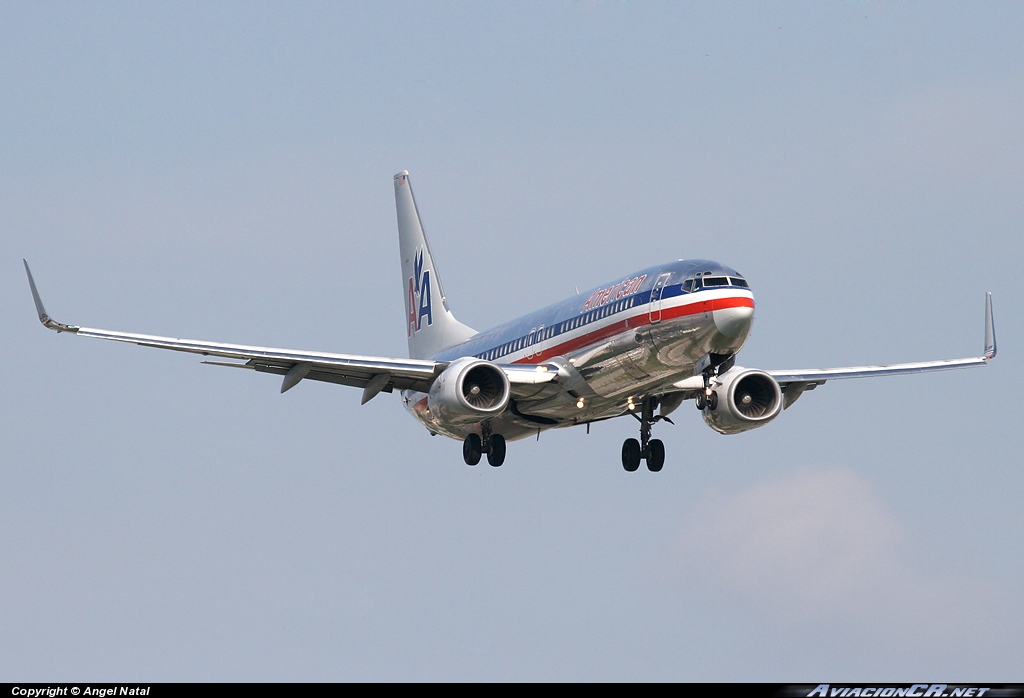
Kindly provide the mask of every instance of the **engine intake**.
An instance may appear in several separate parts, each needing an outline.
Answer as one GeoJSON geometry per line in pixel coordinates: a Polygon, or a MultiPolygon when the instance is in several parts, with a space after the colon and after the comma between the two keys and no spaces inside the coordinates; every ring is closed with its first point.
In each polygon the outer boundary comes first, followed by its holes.
{"type": "Polygon", "coordinates": [[[765,372],[735,366],[718,377],[717,393],[719,397],[717,409],[713,410],[708,407],[703,410],[704,420],[710,427],[723,434],[732,434],[744,432],[764,425],[772,420],[780,413],[782,406],[782,392],[777,381],[765,372]]]}
{"type": "Polygon", "coordinates": [[[452,362],[433,383],[428,394],[428,409],[438,420],[451,424],[465,424],[496,416],[503,412],[508,405],[510,397],[510,386],[507,376],[499,367],[489,362],[467,357],[452,362]]]}

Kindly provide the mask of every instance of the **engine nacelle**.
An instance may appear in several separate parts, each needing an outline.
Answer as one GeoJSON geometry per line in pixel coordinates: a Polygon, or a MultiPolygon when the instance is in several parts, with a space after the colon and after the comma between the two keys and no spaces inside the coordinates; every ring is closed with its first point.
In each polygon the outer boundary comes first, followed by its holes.
{"type": "Polygon", "coordinates": [[[719,376],[717,389],[718,403],[715,411],[706,406],[703,412],[704,420],[710,427],[723,434],[732,434],[739,433],[763,426],[775,418],[781,411],[783,402],[782,391],[777,381],[765,372],[735,366],[719,376]]]}
{"type": "Polygon", "coordinates": [[[441,422],[451,424],[467,424],[500,415],[507,407],[510,397],[510,386],[507,376],[498,366],[486,361],[469,357],[454,360],[435,380],[428,394],[428,407],[431,414],[441,422]]]}

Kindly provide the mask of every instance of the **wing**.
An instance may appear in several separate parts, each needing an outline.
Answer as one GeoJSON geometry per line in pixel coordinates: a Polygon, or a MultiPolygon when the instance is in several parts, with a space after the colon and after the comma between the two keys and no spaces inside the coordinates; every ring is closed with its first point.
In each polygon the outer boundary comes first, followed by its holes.
{"type": "Polygon", "coordinates": [[[379,393],[405,389],[428,390],[434,379],[446,368],[448,364],[435,361],[361,356],[231,344],[111,331],[59,323],[50,318],[43,305],[27,262],[24,263],[39,319],[45,327],[60,332],[66,332],[84,336],[227,359],[236,361],[205,361],[209,364],[241,368],[284,376],[280,392],[285,392],[304,378],[364,388],[363,404],[379,393]]]}
{"type": "Polygon", "coordinates": [[[788,408],[799,396],[805,390],[813,389],[828,380],[909,374],[983,366],[996,357],[996,346],[991,293],[986,293],[985,314],[985,346],[982,356],[956,359],[884,365],[847,367],[820,369],[766,370],[782,386],[785,395],[784,406],[788,408]]]}
{"type": "MultiPolygon", "coordinates": [[[[410,389],[427,392],[435,379],[448,366],[447,362],[340,354],[232,344],[112,331],[60,323],[52,319],[45,310],[27,262],[23,260],[38,316],[42,324],[49,329],[90,337],[233,360],[229,361],[203,361],[207,364],[246,369],[283,376],[281,392],[285,392],[304,379],[321,381],[363,388],[362,405],[381,392],[410,389]]],[[[535,393],[538,385],[553,381],[557,374],[513,365],[504,365],[500,367],[508,376],[514,396],[535,393]]]]}

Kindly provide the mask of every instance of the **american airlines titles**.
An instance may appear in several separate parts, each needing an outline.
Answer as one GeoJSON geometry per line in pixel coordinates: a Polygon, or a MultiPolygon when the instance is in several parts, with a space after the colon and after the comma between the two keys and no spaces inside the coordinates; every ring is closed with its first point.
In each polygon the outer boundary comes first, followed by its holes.
{"type": "Polygon", "coordinates": [[[581,313],[605,304],[636,292],[645,279],[647,275],[642,275],[594,292],[582,307],[580,311],[581,313]]]}

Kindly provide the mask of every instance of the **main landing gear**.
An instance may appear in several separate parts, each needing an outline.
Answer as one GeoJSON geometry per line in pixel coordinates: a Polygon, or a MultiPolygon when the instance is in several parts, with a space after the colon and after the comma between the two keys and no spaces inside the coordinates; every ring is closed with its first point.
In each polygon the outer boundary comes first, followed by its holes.
{"type": "Polygon", "coordinates": [[[492,467],[498,467],[502,465],[505,459],[506,451],[506,443],[504,437],[499,434],[492,434],[489,423],[484,423],[481,434],[471,433],[465,437],[463,448],[463,456],[467,465],[474,466],[480,462],[482,455],[486,453],[488,462],[492,467]]]}
{"type": "Polygon", "coordinates": [[[622,463],[625,470],[632,473],[638,470],[641,460],[646,460],[647,466],[651,472],[658,472],[662,470],[665,460],[665,448],[663,442],[658,439],[651,439],[652,425],[658,421],[663,420],[674,423],[664,415],[654,416],[654,412],[657,402],[657,398],[651,397],[644,400],[641,406],[640,414],[632,413],[640,423],[640,440],[632,438],[625,440],[622,447],[622,463]]]}

